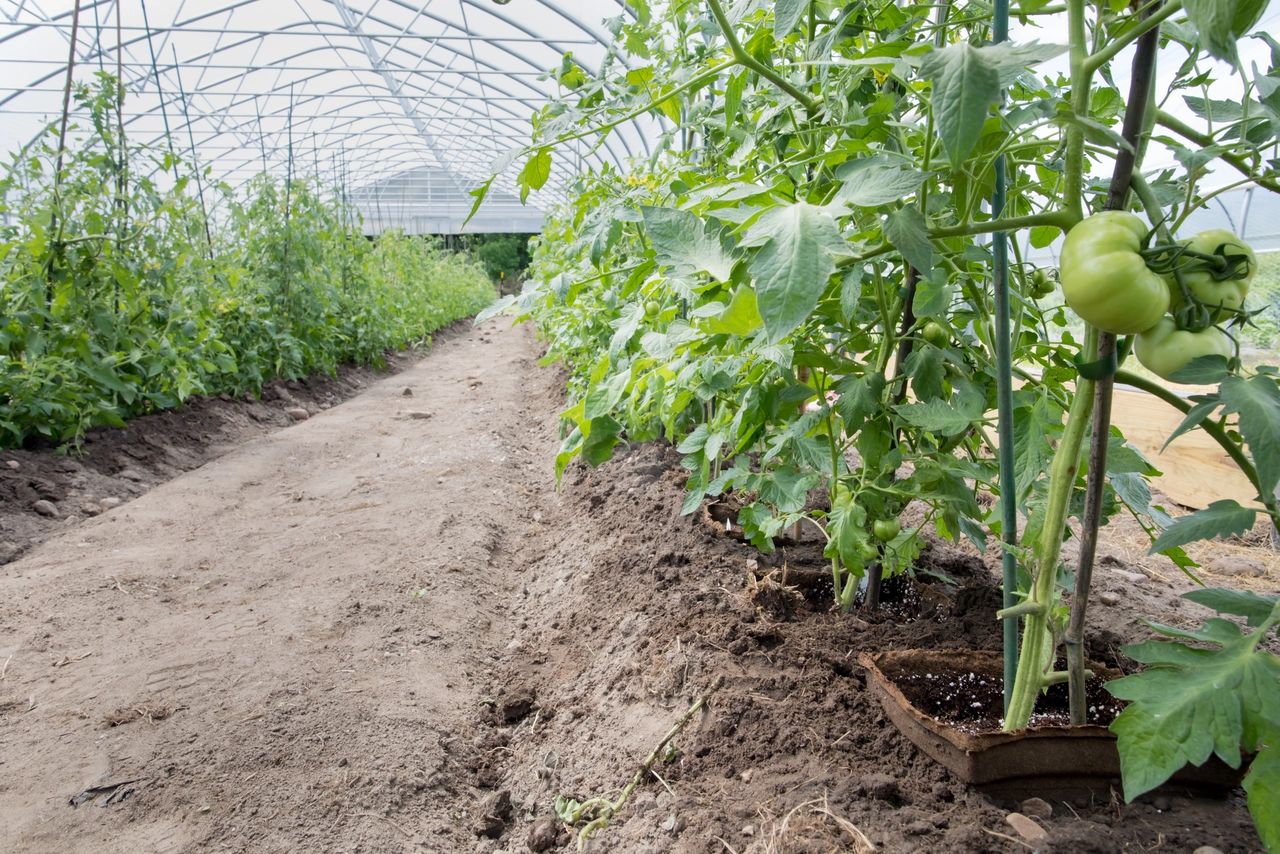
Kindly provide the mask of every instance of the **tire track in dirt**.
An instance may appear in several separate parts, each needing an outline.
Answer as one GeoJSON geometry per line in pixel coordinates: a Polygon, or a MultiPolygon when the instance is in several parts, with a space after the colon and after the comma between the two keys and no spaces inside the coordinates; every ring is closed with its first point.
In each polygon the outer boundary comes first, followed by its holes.
{"type": "Polygon", "coordinates": [[[286,850],[471,851],[483,791],[475,785],[485,742],[486,687],[521,621],[516,612],[520,550],[555,540],[559,508],[550,469],[560,388],[555,372],[536,369],[537,345],[529,331],[491,325],[446,342],[416,365],[310,420],[258,440],[49,541],[0,572],[0,848],[5,851],[282,851],[286,850]],[[67,800],[90,788],[131,780],[104,809],[105,795],[74,809],[67,800]]]}

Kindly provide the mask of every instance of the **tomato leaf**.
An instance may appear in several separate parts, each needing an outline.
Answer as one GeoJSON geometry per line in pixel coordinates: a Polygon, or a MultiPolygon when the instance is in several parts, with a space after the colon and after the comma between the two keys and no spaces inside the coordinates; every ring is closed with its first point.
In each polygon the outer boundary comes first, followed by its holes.
{"type": "Polygon", "coordinates": [[[1264,848],[1269,851],[1280,851],[1280,728],[1273,728],[1268,732],[1264,748],[1257,753],[1243,782],[1247,797],[1248,806],[1264,848]]]}
{"type": "Polygon", "coordinates": [[[965,161],[979,138],[990,107],[999,100],[1001,87],[1011,82],[1028,66],[1060,54],[1066,48],[1035,43],[1016,45],[1006,42],[979,48],[963,40],[925,55],[919,72],[933,83],[933,111],[939,134],[953,168],[957,168],[965,161]]]}
{"type": "Polygon", "coordinates": [[[924,176],[917,170],[905,168],[887,158],[876,156],[847,161],[836,170],[836,177],[843,182],[835,196],[827,207],[835,215],[842,215],[851,207],[863,207],[872,208],[902,200],[918,191],[924,176]]]}
{"type": "Polygon", "coordinates": [[[1280,597],[1263,595],[1249,591],[1220,588],[1203,588],[1190,591],[1181,597],[1221,613],[1245,617],[1249,626],[1256,627],[1262,624],[1270,615],[1280,597]]]}
{"type": "Polygon", "coordinates": [[[940,50],[934,50],[925,57],[920,67],[921,75],[931,80],[933,87],[933,111],[939,133],[953,168],[958,168],[965,160],[978,140],[989,109],[999,98],[1000,78],[995,68],[983,60],[980,49],[963,40],[940,50]]]}
{"type": "Polygon", "coordinates": [[[805,321],[816,306],[835,268],[834,253],[844,251],[845,245],[833,218],[820,207],[802,202],[765,211],[749,234],[748,239],[768,238],[751,261],[748,268],[755,280],[757,304],[770,342],[777,342],[805,321]]]}
{"type": "Polygon", "coordinates": [[[979,414],[967,413],[941,400],[934,400],[923,403],[908,403],[895,407],[895,411],[909,423],[924,430],[943,436],[952,436],[967,430],[979,414]]]}
{"type": "Polygon", "coordinates": [[[722,312],[708,323],[708,330],[714,333],[722,333],[743,336],[751,335],[762,325],[763,321],[758,309],[755,292],[748,286],[739,287],[734,293],[729,303],[722,312]]]}
{"type": "Polygon", "coordinates": [[[926,224],[923,214],[916,207],[905,207],[889,214],[885,219],[884,232],[887,239],[902,255],[905,261],[917,270],[925,278],[933,266],[933,248],[928,236],[926,224]]]}
{"type": "Polygon", "coordinates": [[[774,7],[775,18],[774,23],[774,38],[782,39],[793,31],[812,0],[775,0],[774,7]]]}
{"type": "Polygon", "coordinates": [[[1240,534],[1252,529],[1257,513],[1256,509],[1244,507],[1234,500],[1224,499],[1212,503],[1209,507],[1178,519],[1161,534],[1151,545],[1149,553],[1153,554],[1200,540],[1240,534]]]}
{"type": "Polygon", "coordinates": [[[687,275],[705,271],[720,281],[729,281],[735,259],[718,230],[691,212],[673,208],[644,206],[641,209],[646,233],[654,247],[658,264],[671,268],[678,275],[687,275]]]}
{"type": "Polygon", "coordinates": [[[1239,418],[1239,430],[1247,444],[1257,470],[1260,490],[1263,496],[1270,495],[1280,481],[1280,386],[1273,377],[1257,375],[1249,379],[1233,376],[1226,378],[1219,387],[1225,413],[1237,413],[1239,418]]]}
{"type": "MultiPolygon", "coordinates": [[[[517,184],[520,188],[520,199],[522,203],[526,202],[530,192],[541,189],[547,182],[551,173],[552,158],[550,147],[543,147],[534,152],[527,161],[517,177],[517,184]]],[[[486,185],[485,192],[489,191],[486,185]]]]}
{"type": "Polygon", "coordinates": [[[1199,32],[1204,47],[1215,57],[1235,65],[1239,64],[1237,42],[1255,26],[1266,8],[1268,0],[1186,0],[1184,8],[1188,16],[1199,32]]]}

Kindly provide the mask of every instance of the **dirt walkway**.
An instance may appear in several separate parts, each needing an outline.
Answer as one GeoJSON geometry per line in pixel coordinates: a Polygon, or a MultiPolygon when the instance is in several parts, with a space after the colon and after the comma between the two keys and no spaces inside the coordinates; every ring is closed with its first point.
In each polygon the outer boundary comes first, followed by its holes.
{"type": "Polygon", "coordinates": [[[502,325],[443,343],[417,366],[316,417],[257,441],[54,538],[0,573],[0,851],[355,850],[471,851],[475,846],[476,796],[456,783],[476,761],[475,724],[487,671],[511,633],[512,553],[555,503],[548,460],[554,452],[555,372],[535,369],[536,345],[529,333],[502,325]]]}

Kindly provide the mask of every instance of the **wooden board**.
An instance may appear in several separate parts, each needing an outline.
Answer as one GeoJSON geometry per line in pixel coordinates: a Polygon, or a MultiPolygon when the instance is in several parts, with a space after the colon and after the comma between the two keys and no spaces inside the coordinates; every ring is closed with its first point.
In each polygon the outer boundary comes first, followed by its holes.
{"type": "Polygon", "coordinates": [[[1131,444],[1145,455],[1163,474],[1153,480],[1153,487],[1179,504],[1200,509],[1219,499],[1234,499],[1243,504],[1252,504],[1256,491],[1218,444],[1202,431],[1195,430],[1181,436],[1161,453],[1161,448],[1182,420],[1182,414],[1164,402],[1144,392],[1116,386],[1113,402],[1113,420],[1131,444]]]}

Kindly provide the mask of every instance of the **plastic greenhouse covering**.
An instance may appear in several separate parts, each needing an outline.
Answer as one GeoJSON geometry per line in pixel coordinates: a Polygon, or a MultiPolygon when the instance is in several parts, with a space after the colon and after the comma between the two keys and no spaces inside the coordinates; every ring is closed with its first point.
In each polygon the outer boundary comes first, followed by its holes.
{"type": "MultiPolygon", "coordinates": [[[[555,95],[559,86],[548,71],[558,67],[566,53],[589,70],[604,61],[612,40],[608,21],[628,14],[621,0],[588,3],[550,0],[231,0],[0,0],[0,144],[6,152],[18,151],[60,117],[68,59],[73,56],[75,81],[86,82],[99,70],[119,75],[126,85],[125,130],[132,140],[165,144],[235,187],[260,172],[310,174],[342,186],[364,216],[366,232],[395,227],[413,233],[459,232],[473,202],[468,192],[490,176],[495,159],[529,140],[532,116],[555,95]]],[[[587,141],[559,153],[548,186],[522,206],[513,191],[515,169],[500,177],[467,231],[537,231],[546,205],[578,170],[645,156],[658,129],[653,119],[641,119],[621,127],[600,145],[587,141]]]]}

